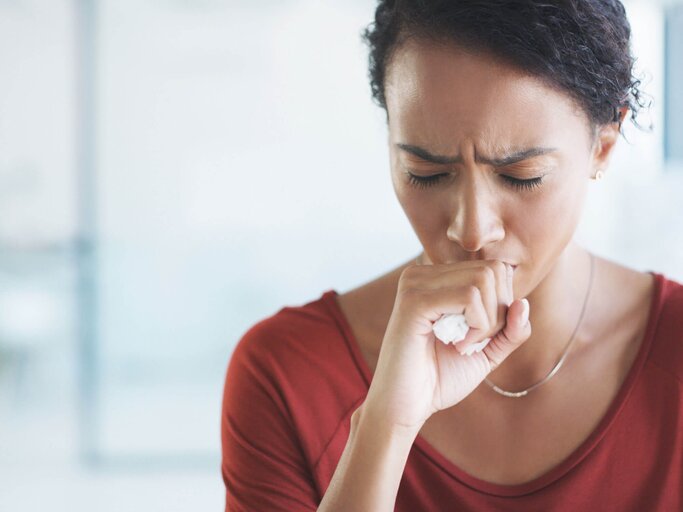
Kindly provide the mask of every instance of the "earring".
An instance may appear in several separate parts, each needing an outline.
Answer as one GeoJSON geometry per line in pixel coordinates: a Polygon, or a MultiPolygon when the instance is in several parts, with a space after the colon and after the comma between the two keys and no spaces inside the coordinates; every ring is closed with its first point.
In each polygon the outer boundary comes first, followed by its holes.
{"type": "Polygon", "coordinates": [[[603,170],[599,169],[596,172],[595,176],[592,179],[596,181],[600,180],[603,178],[604,174],[603,170]]]}

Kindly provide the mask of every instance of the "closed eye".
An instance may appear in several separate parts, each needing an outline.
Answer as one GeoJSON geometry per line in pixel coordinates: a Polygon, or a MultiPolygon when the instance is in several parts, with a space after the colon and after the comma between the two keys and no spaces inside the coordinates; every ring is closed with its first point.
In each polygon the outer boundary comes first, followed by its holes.
{"type": "MultiPolygon", "coordinates": [[[[525,180],[521,180],[513,177],[501,174],[500,177],[504,180],[507,185],[519,190],[531,190],[541,185],[544,176],[541,176],[525,180]]],[[[448,174],[440,174],[429,176],[418,176],[408,172],[408,180],[411,185],[416,187],[422,189],[436,185],[445,178],[449,176],[448,174]]]]}

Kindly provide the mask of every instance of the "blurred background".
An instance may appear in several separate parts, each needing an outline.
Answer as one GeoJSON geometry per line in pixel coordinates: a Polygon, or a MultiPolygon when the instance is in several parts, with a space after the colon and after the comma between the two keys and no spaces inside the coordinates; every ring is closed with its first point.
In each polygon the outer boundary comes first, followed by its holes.
{"type": "MultiPolygon", "coordinates": [[[[220,409],[225,372],[233,347],[249,326],[283,306],[306,303],[331,287],[344,292],[419,254],[420,245],[395,198],[389,177],[384,113],[370,101],[366,54],[359,33],[372,18],[375,3],[369,0],[0,0],[0,511],[172,511],[223,510],[224,490],[220,474],[220,409]]],[[[639,73],[654,103],[640,123],[654,125],[653,133],[640,132],[629,123],[604,181],[592,184],[577,239],[599,254],[641,270],[653,270],[683,282],[683,5],[674,1],[626,1],[639,73]]]]}

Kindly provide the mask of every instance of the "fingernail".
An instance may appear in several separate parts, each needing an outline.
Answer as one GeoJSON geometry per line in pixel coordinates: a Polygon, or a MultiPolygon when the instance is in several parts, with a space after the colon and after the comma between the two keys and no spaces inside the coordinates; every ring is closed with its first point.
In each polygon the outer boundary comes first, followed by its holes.
{"type": "Polygon", "coordinates": [[[525,299],[522,299],[523,306],[524,306],[522,314],[522,325],[526,325],[528,321],[529,315],[529,311],[530,307],[529,304],[528,299],[524,298],[525,299]]]}

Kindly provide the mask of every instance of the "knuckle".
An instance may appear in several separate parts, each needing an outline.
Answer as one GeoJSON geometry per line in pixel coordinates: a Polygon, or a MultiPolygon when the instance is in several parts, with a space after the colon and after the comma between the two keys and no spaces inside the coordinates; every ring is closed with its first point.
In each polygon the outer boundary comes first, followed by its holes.
{"type": "Polygon", "coordinates": [[[482,267],[481,276],[483,283],[487,285],[495,283],[496,275],[494,269],[490,266],[482,267]]]}
{"type": "Polygon", "coordinates": [[[485,337],[490,337],[495,333],[492,329],[491,323],[488,317],[488,316],[485,315],[484,321],[484,325],[482,329],[485,334],[482,336],[482,340],[485,337]]]}
{"type": "Polygon", "coordinates": [[[418,266],[414,265],[410,265],[402,270],[399,277],[399,281],[405,281],[409,279],[413,276],[414,276],[418,266]]]}
{"type": "Polygon", "coordinates": [[[487,267],[483,267],[477,270],[473,280],[476,285],[481,288],[485,288],[488,284],[489,278],[488,276],[490,271],[487,267]]]}
{"type": "Polygon", "coordinates": [[[516,344],[517,342],[518,341],[514,339],[510,339],[510,338],[507,333],[503,330],[501,333],[501,338],[507,343],[512,344],[516,344]]]}
{"type": "Polygon", "coordinates": [[[469,302],[473,302],[481,299],[481,293],[478,287],[474,285],[469,285],[466,291],[466,296],[469,302]]]}
{"type": "Polygon", "coordinates": [[[421,291],[415,287],[410,286],[408,287],[404,287],[400,292],[401,298],[404,302],[408,301],[409,302],[414,300],[420,295],[421,291]]]}
{"type": "Polygon", "coordinates": [[[492,262],[491,267],[497,275],[504,276],[506,275],[507,271],[506,264],[499,260],[496,260],[492,262]]]}
{"type": "Polygon", "coordinates": [[[419,267],[415,266],[404,268],[399,277],[399,281],[398,286],[401,289],[406,289],[410,288],[415,287],[417,283],[420,278],[419,271],[420,273],[419,267]]]}

